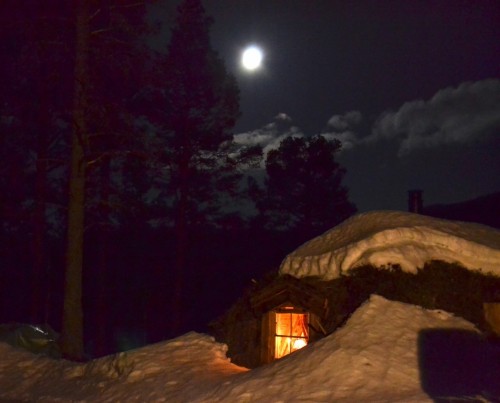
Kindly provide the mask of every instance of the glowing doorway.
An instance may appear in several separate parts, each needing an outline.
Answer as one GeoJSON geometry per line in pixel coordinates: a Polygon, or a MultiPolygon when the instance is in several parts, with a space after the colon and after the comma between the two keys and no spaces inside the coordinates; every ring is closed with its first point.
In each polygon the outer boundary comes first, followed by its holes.
{"type": "Polygon", "coordinates": [[[275,334],[275,351],[274,358],[278,359],[291,353],[307,345],[309,340],[309,334],[308,327],[309,317],[308,313],[287,312],[287,310],[293,310],[293,307],[283,307],[276,313],[275,334]]]}

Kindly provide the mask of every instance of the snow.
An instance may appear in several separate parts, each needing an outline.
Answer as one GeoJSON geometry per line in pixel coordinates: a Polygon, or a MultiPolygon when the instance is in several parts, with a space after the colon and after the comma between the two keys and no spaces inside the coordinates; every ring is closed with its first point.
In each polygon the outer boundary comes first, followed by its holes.
{"type": "Polygon", "coordinates": [[[414,272],[428,261],[439,260],[451,263],[457,263],[467,268],[499,276],[500,272],[500,231],[480,224],[444,220],[417,214],[395,211],[375,211],[355,215],[334,228],[304,244],[285,258],[280,267],[280,274],[289,274],[298,278],[310,276],[317,276],[326,280],[330,280],[347,273],[353,268],[364,265],[371,265],[382,268],[397,264],[405,271],[414,272]]]}
{"type": "Polygon", "coordinates": [[[0,399],[16,399],[30,401],[98,401],[102,402],[133,401],[143,402],[154,401],[184,402],[193,401],[207,390],[211,390],[230,376],[247,371],[247,369],[233,365],[226,356],[227,346],[216,342],[210,336],[192,332],[178,338],[98,359],[82,364],[40,356],[0,343],[0,399]]]}
{"type": "Polygon", "coordinates": [[[226,347],[207,335],[191,332],[177,338],[82,364],[40,356],[0,343],[0,400],[55,402],[114,402],[123,401],[158,402],[353,402],[432,402],[431,397],[423,391],[420,363],[422,329],[461,330],[475,335],[479,333],[472,324],[447,312],[427,310],[416,306],[388,300],[373,294],[350,318],[342,328],[327,337],[270,364],[251,370],[236,366],[226,356],[226,347]]]}
{"type": "MultiPolygon", "coordinates": [[[[459,396],[470,400],[488,402],[500,397],[498,381],[500,350],[498,344],[487,341],[471,323],[444,311],[431,310],[373,295],[356,310],[342,327],[328,336],[270,364],[251,370],[234,365],[226,355],[227,347],[207,335],[191,332],[174,339],[84,363],[76,363],[33,354],[0,342],[0,401],[77,402],[369,402],[432,402],[435,396],[457,396],[452,388],[437,394],[430,381],[435,378],[438,385],[446,385],[450,378],[456,377],[453,387],[459,389],[459,396]],[[439,355],[447,346],[455,347],[449,355],[439,355]],[[441,340],[437,347],[431,342],[441,340]]],[[[323,235],[303,245],[284,260],[280,271],[299,277],[315,275],[330,279],[366,262],[377,265],[400,264],[404,270],[413,271],[428,260],[437,259],[459,263],[469,268],[500,275],[500,231],[479,225],[446,221],[402,212],[372,212],[355,216],[323,235]]]]}

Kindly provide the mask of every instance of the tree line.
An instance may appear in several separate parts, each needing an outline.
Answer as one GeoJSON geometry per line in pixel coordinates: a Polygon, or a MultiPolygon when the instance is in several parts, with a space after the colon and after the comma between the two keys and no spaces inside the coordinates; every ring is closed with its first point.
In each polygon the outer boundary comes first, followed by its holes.
{"type": "Polygon", "coordinates": [[[148,342],[175,335],[187,327],[187,316],[204,321],[202,309],[209,315],[226,302],[222,295],[231,295],[233,285],[276,265],[283,253],[335,225],[356,211],[342,182],[344,172],[334,158],[342,144],[319,136],[287,138],[264,158],[260,147],[233,148],[231,131],[240,115],[238,84],[210,43],[211,19],[200,0],[184,0],[179,4],[167,49],[156,51],[146,44],[156,28],[148,16],[150,2],[132,2],[125,0],[49,0],[42,2],[5,1],[0,5],[1,57],[0,147],[2,316],[7,320],[53,323],[61,333],[61,347],[66,358],[82,359],[90,343],[94,354],[107,353],[105,339],[118,334],[117,327],[146,329],[148,342]],[[251,169],[264,172],[261,177],[251,176],[251,169]]]}

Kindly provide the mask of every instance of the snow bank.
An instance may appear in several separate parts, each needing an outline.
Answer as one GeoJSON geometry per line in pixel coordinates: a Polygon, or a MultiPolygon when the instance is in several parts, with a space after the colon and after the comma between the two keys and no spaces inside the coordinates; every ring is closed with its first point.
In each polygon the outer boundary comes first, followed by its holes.
{"type": "Polygon", "coordinates": [[[261,402],[295,402],[299,401],[316,402],[419,402],[432,401],[422,389],[419,365],[419,337],[423,329],[435,328],[444,329],[463,329],[468,331],[477,332],[473,325],[463,319],[442,311],[432,311],[411,305],[387,300],[382,297],[374,295],[355,312],[342,329],[331,335],[271,364],[234,377],[212,392],[203,396],[199,401],[240,402],[244,401],[261,402]]]}
{"type": "Polygon", "coordinates": [[[433,311],[407,304],[391,301],[374,295],[357,310],[340,330],[282,359],[256,369],[250,370],[233,365],[226,356],[226,346],[216,342],[209,336],[192,332],[178,338],[83,364],[78,364],[34,355],[0,342],[0,401],[71,402],[228,402],[391,402],[428,402],[433,400],[423,391],[421,364],[422,334],[430,329],[455,331],[459,330],[475,335],[479,333],[471,323],[442,311],[433,311]]]}
{"type": "Polygon", "coordinates": [[[57,360],[37,355],[0,343],[0,400],[10,399],[18,401],[75,402],[83,401],[102,402],[136,401],[141,402],[189,402],[206,389],[211,389],[228,377],[248,370],[230,363],[226,355],[227,346],[216,342],[208,335],[192,332],[178,338],[151,345],[135,350],[94,360],[85,364],[79,364],[63,360],[57,360]]]}
{"type": "Polygon", "coordinates": [[[500,231],[478,224],[444,220],[411,213],[392,211],[376,211],[356,215],[330,230],[306,243],[287,256],[282,263],[280,269],[280,274],[289,274],[296,277],[318,276],[326,280],[333,279],[355,267],[368,264],[378,267],[385,267],[392,264],[399,264],[404,271],[414,272],[428,261],[437,260],[460,264],[466,268],[500,276],[500,231]]]}

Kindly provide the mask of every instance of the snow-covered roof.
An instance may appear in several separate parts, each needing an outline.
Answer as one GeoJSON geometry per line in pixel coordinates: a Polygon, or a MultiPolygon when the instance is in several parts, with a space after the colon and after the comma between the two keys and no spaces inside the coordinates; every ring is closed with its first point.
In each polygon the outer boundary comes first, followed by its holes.
{"type": "Polygon", "coordinates": [[[337,278],[340,274],[346,274],[350,269],[364,265],[372,265],[378,267],[389,267],[396,264],[406,271],[414,272],[428,261],[439,260],[451,263],[457,263],[469,269],[500,276],[500,231],[480,224],[445,220],[417,214],[397,211],[374,211],[353,216],[332,229],[304,244],[285,258],[280,267],[280,274],[289,274],[296,277],[317,276],[326,280],[337,278]]]}

